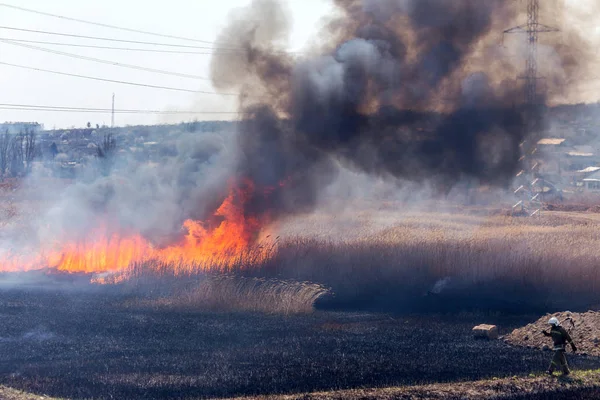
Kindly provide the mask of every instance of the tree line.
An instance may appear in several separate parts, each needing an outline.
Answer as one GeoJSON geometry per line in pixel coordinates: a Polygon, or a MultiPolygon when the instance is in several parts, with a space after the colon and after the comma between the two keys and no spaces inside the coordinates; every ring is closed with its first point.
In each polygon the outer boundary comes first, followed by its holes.
{"type": "MultiPolygon", "coordinates": [[[[34,160],[41,155],[41,150],[38,145],[36,133],[32,130],[16,134],[11,134],[7,132],[0,134],[0,181],[8,177],[16,178],[28,175],[32,170],[34,160]]],[[[99,161],[97,165],[100,171],[104,175],[109,175],[113,167],[117,150],[117,142],[113,134],[111,133],[105,135],[102,141],[97,144],[97,152],[96,156],[99,161]]],[[[58,153],[58,149],[54,141],[50,147],[50,154],[53,159],[58,153]]]]}
{"type": "Polygon", "coordinates": [[[13,177],[24,176],[31,172],[34,160],[37,154],[36,140],[37,134],[33,131],[25,131],[27,132],[16,134],[10,134],[7,132],[0,135],[0,179],[7,177],[13,177]]]}

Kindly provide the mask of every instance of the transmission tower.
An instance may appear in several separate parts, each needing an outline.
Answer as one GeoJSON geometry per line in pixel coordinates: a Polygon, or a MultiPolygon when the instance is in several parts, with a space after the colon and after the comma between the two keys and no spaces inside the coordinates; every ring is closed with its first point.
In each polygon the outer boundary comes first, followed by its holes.
{"type": "Polygon", "coordinates": [[[527,0],[527,23],[505,30],[505,34],[517,33],[526,34],[528,39],[527,55],[525,75],[521,78],[525,80],[525,104],[529,106],[536,106],[540,105],[538,90],[538,81],[543,78],[538,76],[538,62],[537,58],[538,54],[537,48],[538,44],[539,34],[553,32],[557,32],[559,29],[539,23],[539,0],[527,0]]]}
{"type": "MultiPolygon", "coordinates": [[[[542,106],[538,90],[538,82],[543,78],[538,75],[538,45],[539,35],[543,33],[558,32],[556,28],[539,23],[539,0],[527,0],[527,23],[505,30],[504,34],[518,33],[527,35],[527,55],[525,73],[520,79],[525,79],[524,96],[524,102],[526,110],[527,127],[533,138],[537,137],[541,128],[540,107],[542,106]]],[[[544,181],[534,177],[536,168],[539,164],[532,159],[537,149],[535,141],[528,143],[524,142],[520,144],[523,153],[521,158],[524,168],[516,177],[525,180],[524,184],[518,187],[514,193],[522,199],[512,207],[514,211],[516,207],[529,207],[531,216],[540,215],[542,207],[540,200],[540,193],[534,194],[534,187],[541,181],[543,194],[544,181]]]]}

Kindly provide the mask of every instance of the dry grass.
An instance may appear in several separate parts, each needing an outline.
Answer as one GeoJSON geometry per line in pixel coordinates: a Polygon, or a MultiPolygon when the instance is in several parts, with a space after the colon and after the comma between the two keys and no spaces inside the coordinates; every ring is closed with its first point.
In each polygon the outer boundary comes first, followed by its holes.
{"type": "Polygon", "coordinates": [[[597,399],[600,392],[600,380],[598,376],[599,371],[576,371],[568,378],[550,378],[542,376],[518,377],[446,384],[435,384],[416,386],[380,388],[366,388],[325,392],[307,393],[292,395],[274,395],[241,397],[237,400],[292,400],[296,399],[313,400],[358,399],[364,400],[371,399],[383,399],[387,400],[398,399],[448,400],[453,399],[475,400],[484,399],[513,399],[597,399]]]}
{"type": "MultiPolygon", "coordinates": [[[[514,218],[497,214],[489,216],[455,212],[402,213],[391,210],[379,210],[333,216],[315,214],[288,221],[279,228],[281,238],[274,244],[253,248],[235,260],[216,260],[201,267],[212,272],[232,274],[240,278],[216,275],[173,297],[168,302],[183,304],[205,305],[212,310],[221,308],[285,313],[308,309],[325,294],[320,284],[332,289],[334,296],[322,297],[325,304],[349,308],[387,308],[411,311],[457,311],[467,309],[533,312],[586,308],[600,303],[600,221],[580,214],[546,212],[539,218],[514,218]],[[301,284],[289,282],[314,282],[301,284]]],[[[134,266],[123,275],[106,278],[114,283],[126,277],[137,284],[160,281],[163,287],[168,280],[194,281],[199,266],[145,263],[134,266]]],[[[158,286],[153,288],[154,292],[162,290],[158,286]]]]}
{"type": "Polygon", "coordinates": [[[165,263],[153,260],[135,264],[125,271],[96,278],[96,282],[108,284],[120,284],[126,290],[135,290],[142,298],[149,293],[160,294],[160,298],[135,300],[139,306],[140,302],[156,307],[173,307],[179,309],[188,308],[198,310],[223,311],[244,311],[283,314],[309,313],[313,311],[315,302],[321,297],[329,293],[328,289],[322,285],[310,282],[258,277],[246,277],[242,276],[248,269],[264,263],[265,259],[270,259],[276,252],[276,245],[272,243],[251,248],[233,260],[216,258],[205,265],[174,263],[165,263]]]}
{"type": "Polygon", "coordinates": [[[307,282],[297,282],[272,279],[246,278],[228,275],[224,276],[214,276],[201,282],[198,287],[173,299],[175,305],[182,305],[197,306],[219,310],[232,310],[287,314],[312,312],[316,299],[328,293],[328,289],[321,285],[307,282]]]}
{"type": "MultiPolygon", "coordinates": [[[[208,274],[196,275],[192,280],[179,278],[172,281],[172,285],[166,284],[163,278],[156,283],[164,291],[167,286],[170,292],[156,298],[138,297],[130,301],[131,305],[151,307],[216,311],[245,311],[287,315],[291,314],[308,313],[313,311],[315,301],[320,297],[328,293],[328,289],[321,285],[307,282],[284,281],[276,279],[250,278],[232,275],[208,274]]],[[[125,288],[138,284],[135,280],[124,283],[125,288]]],[[[141,291],[147,292],[147,287],[141,291]]]]}
{"type": "MultiPolygon", "coordinates": [[[[599,214],[554,212],[544,212],[540,218],[511,218],[496,210],[449,207],[433,212],[406,211],[388,206],[381,209],[316,213],[281,221],[278,227],[271,229],[272,237],[280,237],[275,243],[254,247],[234,260],[214,259],[200,269],[250,278],[262,278],[296,282],[310,282],[331,288],[335,296],[321,296],[319,301],[338,306],[402,308],[413,311],[436,307],[436,303],[448,310],[472,308],[538,312],[565,309],[580,309],[600,303],[600,218],[594,218],[599,214]]],[[[147,263],[132,266],[125,274],[100,278],[112,284],[126,278],[139,283],[158,279],[164,281],[194,278],[199,266],[147,263]]],[[[196,290],[208,294],[208,288],[196,290]]],[[[211,296],[217,293],[210,288],[211,296]]]]}
{"type": "MultiPolygon", "coordinates": [[[[329,216],[315,216],[302,219],[302,232],[289,228],[274,257],[260,267],[260,271],[263,275],[318,282],[332,288],[339,302],[345,304],[398,301],[410,308],[410,302],[432,301],[432,297],[462,298],[463,306],[477,306],[482,309],[495,308],[512,308],[524,311],[550,310],[565,307],[578,308],[600,303],[600,223],[570,215],[546,213],[540,218],[530,219],[448,213],[420,213],[408,214],[385,212],[378,215],[389,227],[376,233],[369,225],[361,234],[359,222],[348,240],[343,232],[351,223],[344,217],[342,226],[329,216]],[[316,236],[331,238],[315,240],[310,228],[311,222],[327,228],[327,232],[316,232],[316,236]]],[[[445,306],[452,309],[453,302],[439,301],[445,306]]],[[[360,221],[365,215],[355,215],[353,220],[360,221]]]]}
{"type": "Polygon", "coordinates": [[[0,399],[5,400],[61,400],[57,398],[33,394],[14,389],[3,386],[0,386],[0,399]]]}

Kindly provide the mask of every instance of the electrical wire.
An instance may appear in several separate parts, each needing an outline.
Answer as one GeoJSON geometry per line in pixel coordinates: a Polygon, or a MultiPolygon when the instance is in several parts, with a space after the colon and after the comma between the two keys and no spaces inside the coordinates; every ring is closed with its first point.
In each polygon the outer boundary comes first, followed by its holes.
{"type": "Polygon", "coordinates": [[[193,49],[235,51],[241,51],[244,49],[238,48],[217,47],[211,46],[203,46],[191,45],[175,44],[154,42],[130,40],[109,38],[108,37],[92,36],[65,33],[23,28],[19,28],[6,26],[0,26],[0,29],[23,32],[44,34],[49,35],[78,38],[113,42],[148,45],[157,46],[193,49]]]}
{"type": "Polygon", "coordinates": [[[164,34],[141,30],[123,27],[102,23],[69,17],[50,13],[18,6],[4,3],[0,3],[0,6],[37,14],[61,19],[71,21],[114,29],[130,32],[138,33],[160,37],[194,42],[210,44],[214,42],[179,36],[164,34]]]}
{"type": "MultiPolygon", "coordinates": [[[[0,103],[0,109],[6,110],[29,111],[75,112],[86,113],[110,113],[114,110],[107,108],[97,108],[75,107],[60,106],[38,105],[4,103],[0,103]]],[[[239,112],[225,111],[195,111],[191,110],[187,111],[175,110],[155,110],[133,109],[114,109],[115,114],[158,114],[175,115],[179,114],[190,115],[188,114],[201,115],[205,114],[212,115],[220,114],[233,115],[240,114],[239,112]]]]}
{"type": "Polygon", "coordinates": [[[32,45],[18,43],[8,40],[0,40],[0,42],[12,45],[31,49],[50,53],[73,58],[89,61],[126,68],[161,74],[175,76],[185,78],[201,80],[210,81],[210,78],[206,77],[175,72],[151,68],[135,65],[122,63],[101,59],[74,54],[32,45]]]}
{"type": "Polygon", "coordinates": [[[187,89],[155,85],[138,83],[133,82],[109,79],[89,76],[76,74],[57,71],[27,66],[0,61],[0,65],[4,65],[28,70],[44,72],[58,75],[82,78],[86,79],[107,82],[142,87],[184,92],[216,95],[233,96],[238,96],[234,93],[222,93],[207,91],[202,91],[187,89]]]}
{"type": "MultiPolygon", "coordinates": [[[[223,54],[234,53],[245,53],[246,49],[239,47],[228,47],[206,46],[186,45],[165,43],[142,41],[119,39],[110,38],[106,37],[82,35],[40,30],[4,26],[0,26],[0,29],[22,32],[33,33],[66,37],[114,42],[154,46],[160,46],[187,49],[210,50],[219,52],[223,52],[223,54]]],[[[301,52],[296,52],[281,50],[270,50],[270,52],[277,54],[299,55],[304,54],[301,52]]]]}
{"type": "Polygon", "coordinates": [[[144,52],[157,53],[180,54],[216,55],[221,54],[231,54],[231,52],[226,52],[222,53],[216,52],[207,52],[185,51],[172,50],[154,49],[130,48],[107,46],[92,45],[69,43],[60,42],[42,41],[13,38],[6,38],[0,37],[0,40],[4,40],[16,42],[39,44],[54,45],[70,47],[101,49],[125,51],[131,51],[144,52]]]}

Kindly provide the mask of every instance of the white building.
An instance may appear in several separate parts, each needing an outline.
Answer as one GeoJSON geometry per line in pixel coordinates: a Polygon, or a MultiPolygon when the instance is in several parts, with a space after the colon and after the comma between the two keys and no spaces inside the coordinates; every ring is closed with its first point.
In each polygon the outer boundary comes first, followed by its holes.
{"type": "Polygon", "coordinates": [[[600,171],[598,171],[594,173],[583,179],[584,187],[585,191],[588,192],[595,192],[600,193],[600,171]]]}

